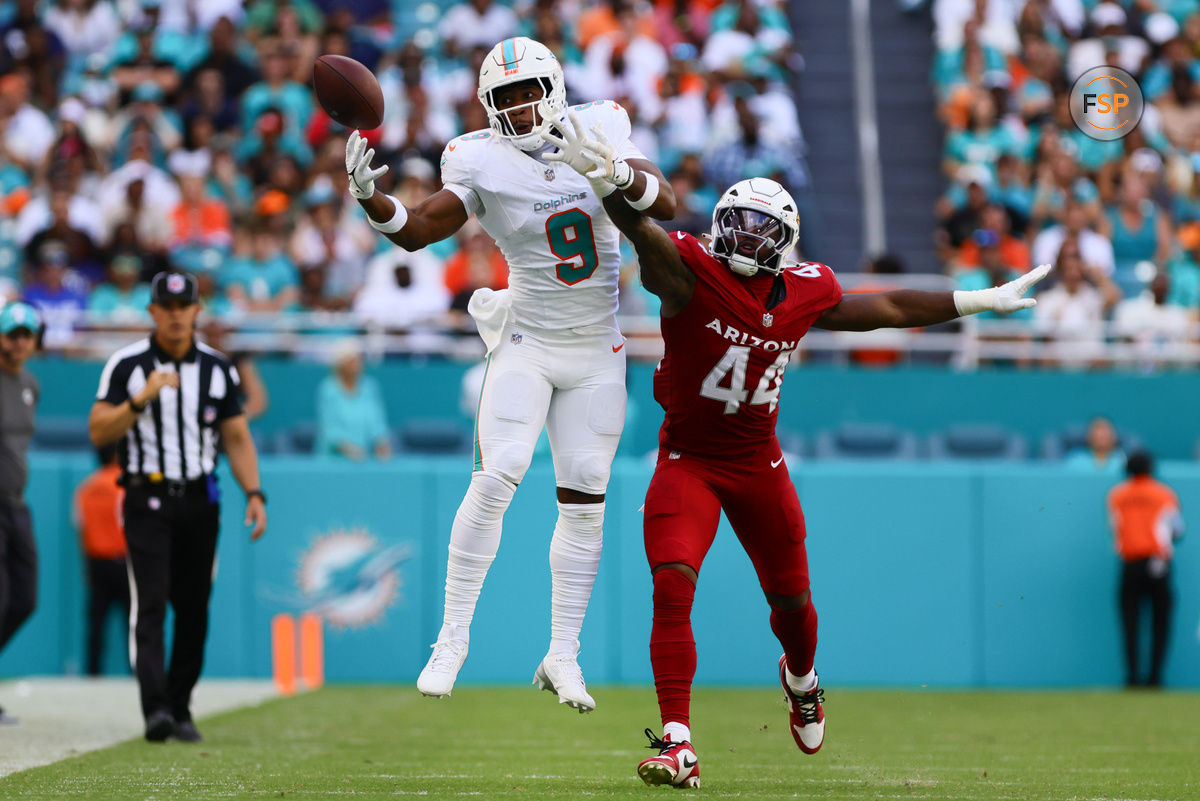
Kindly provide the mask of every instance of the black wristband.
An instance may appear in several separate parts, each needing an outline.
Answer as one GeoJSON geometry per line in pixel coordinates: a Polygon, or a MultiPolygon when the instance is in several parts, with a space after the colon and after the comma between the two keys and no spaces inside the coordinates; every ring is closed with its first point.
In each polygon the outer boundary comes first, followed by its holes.
{"type": "Polygon", "coordinates": [[[267,498],[264,492],[260,489],[253,489],[245,492],[247,500],[253,497],[258,497],[265,505],[267,501],[267,498]]]}
{"type": "Polygon", "coordinates": [[[146,408],[146,404],[142,404],[141,406],[137,405],[131,397],[127,401],[130,407],[135,413],[140,415],[146,408]]]}

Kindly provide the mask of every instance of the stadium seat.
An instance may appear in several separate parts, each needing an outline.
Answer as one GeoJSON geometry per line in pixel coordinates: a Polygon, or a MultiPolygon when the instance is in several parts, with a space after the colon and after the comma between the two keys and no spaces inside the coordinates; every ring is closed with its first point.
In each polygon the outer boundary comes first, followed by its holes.
{"type": "Polygon", "coordinates": [[[315,421],[301,421],[296,423],[288,430],[277,434],[275,440],[276,452],[281,453],[306,454],[313,454],[317,433],[315,421]]]}
{"type": "Polygon", "coordinates": [[[64,452],[90,450],[94,447],[89,438],[87,418],[78,417],[37,417],[30,447],[36,450],[64,452]]]}
{"type": "Polygon", "coordinates": [[[903,430],[889,424],[861,423],[844,423],[836,429],[820,432],[816,438],[814,454],[817,459],[912,459],[920,457],[917,438],[912,432],[903,430]]]}
{"type": "Polygon", "coordinates": [[[407,422],[396,430],[396,443],[398,452],[418,454],[461,454],[470,452],[472,445],[470,436],[456,421],[437,419],[417,419],[407,422]]]}
{"type": "Polygon", "coordinates": [[[1000,426],[989,424],[963,424],[949,427],[946,431],[931,435],[929,439],[929,456],[935,459],[998,459],[1013,460],[1024,459],[1027,454],[1027,443],[1025,438],[1000,426]]]}
{"type": "MultiPolygon", "coordinates": [[[[1073,451],[1086,449],[1087,423],[1077,423],[1068,426],[1062,430],[1049,432],[1043,436],[1041,445],[1043,458],[1050,460],[1055,460],[1064,458],[1073,451]]],[[[1118,447],[1127,453],[1140,449],[1144,445],[1141,437],[1131,432],[1118,430],[1117,435],[1118,447]]]]}

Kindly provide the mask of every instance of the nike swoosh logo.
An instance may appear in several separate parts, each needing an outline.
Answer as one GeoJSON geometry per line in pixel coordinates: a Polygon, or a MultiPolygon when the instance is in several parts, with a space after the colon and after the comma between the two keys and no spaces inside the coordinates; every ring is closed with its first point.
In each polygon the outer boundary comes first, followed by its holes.
{"type": "Polygon", "coordinates": [[[682,760],[682,765],[685,769],[689,769],[693,767],[697,764],[697,760],[685,755],[682,760]]]}
{"type": "Polygon", "coordinates": [[[456,145],[454,144],[449,144],[447,148],[449,151],[453,151],[456,147],[456,145]]]}
{"type": "Polygon", "coordinates": [[[685,233],[681,231],[680,232],[676,232],[676,237],[681,240],[685,238],[685,233]]]}
{"type": "Polygon", "coordinates": [[[612,351],[614,354],[620,351],[624,347],[625,343],[621,343],[620,345],[616,346],[612,346],[612,351]]]}
{"type": "Polygon", "coordinates": [[[771,467],[774,468],[778,467],[784,460],[784,457],[781,456],[778,460],[771,461],[771,467]]]}

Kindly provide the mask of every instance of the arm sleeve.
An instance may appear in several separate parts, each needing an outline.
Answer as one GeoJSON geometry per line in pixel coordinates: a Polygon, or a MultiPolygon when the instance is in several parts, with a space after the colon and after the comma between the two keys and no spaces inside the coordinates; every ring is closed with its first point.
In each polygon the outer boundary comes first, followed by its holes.
{"type": "Polygon", "coordinates": [[[478,215],[483,211],[483,204],[473,186],[474,182],[463,152],[468,143],[464,142],[462,136],[446,145],[441,158],[441,178],[444,188],[454,192],[461,200],[469,216],[478,215]]]}
{"type": "Polygon", "coordinates": [[[115,354],[106,364],[102,373],[97,393],[96,400],[103,401],[115,405],[119,405],[129,398],[127,387],[129,370],[120,364],[121,359],[115,354]]]}

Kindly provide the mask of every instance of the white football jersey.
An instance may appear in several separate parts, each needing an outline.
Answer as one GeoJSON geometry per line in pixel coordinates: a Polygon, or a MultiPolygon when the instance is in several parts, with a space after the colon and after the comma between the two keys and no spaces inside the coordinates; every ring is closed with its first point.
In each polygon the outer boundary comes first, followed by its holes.
{"type": "MultiPolygon", "coordinates": [[[[509,286],[514,318],[527,326],[558,330],[609,322],[616,312],[620,262],[618,229],[608,218],[588,181],[567,165],[543,160],[495,137],[490,129],[463,135],[447,144],[441,159],[442,184],[460,197],[469,214],[475,214],[486,231],[496,240],[509,266],[509,286]]],[[[572,107],[586,131],[598,123],[620,158],[645,158],[629,140],[631,125],[626,109],[614,101],[603,100],[572,107]]]]}

